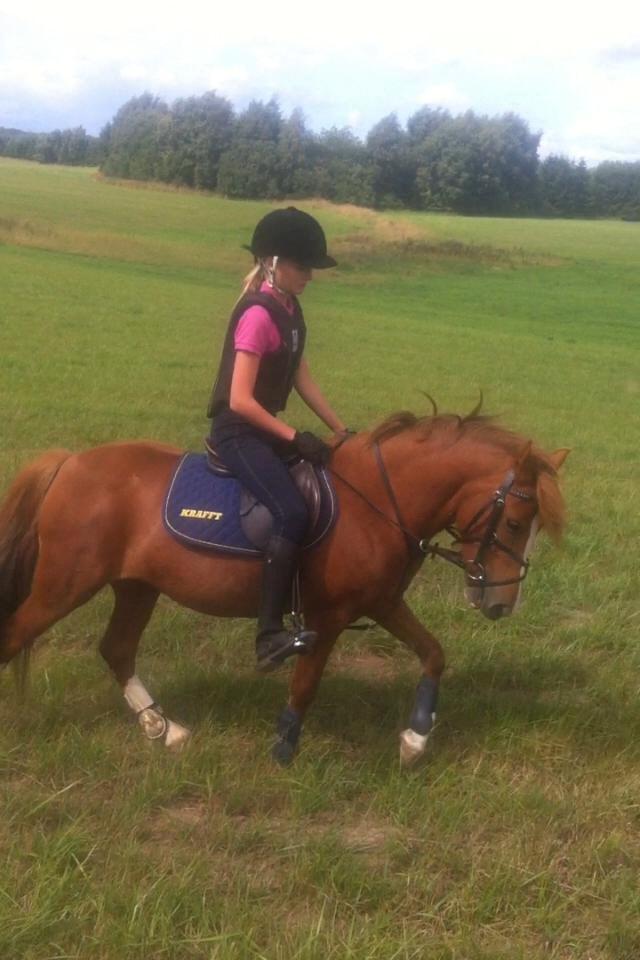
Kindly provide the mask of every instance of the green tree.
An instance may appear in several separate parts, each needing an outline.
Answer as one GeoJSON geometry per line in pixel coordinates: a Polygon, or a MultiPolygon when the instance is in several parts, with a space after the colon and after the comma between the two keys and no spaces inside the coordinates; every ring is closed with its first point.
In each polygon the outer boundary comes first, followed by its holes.
{"type": "Polygon", "coordinates": [[[82,165],[86,164],[89,147],[89,139],[85,130],[82,126],[76,128],[64,130],[62,134],[59,152],[57,162],[62,164],[73,165],[82,165]]]}
{"type": "Polygon", "coordinates": [[[237,141],[227,150],[221,156],[218,174],[218,188],[221,193],[228,197],[259,199],[280,197],[282,193],[279,179],[280,159],[277,143],[256,140],[237,141]]]}
{"type": "Polygon", "coordinates": [[[283,195],[283,156],[280,147],[280,140],[283,128],[283,120],[277,99],[273,98],[266,103],[254,100],[237,118],[234,126],[232,142],[221,156],[218,178],[218,187],[226,196],[250,198],[275,198],[283,195]]]}
{"type": "Polygon", "coordinates": [[[202,189],[214,190],[217,185],[218,172],[221,155],[231,142],[234,118],[233,109],[229,101],[212,91],[201,96],[177,100],[172,106],[162,145],[162,179],[172,182],[202,189]]]}
{"type": "Polygon", "coordinates": [[[435,108],[425,105],[413,114],[407,121],[407,134],[410,144],[414,145],[418,145],[424,142],[424,140],[431,136],[444,124],[451,120],[451,114],[446,110],[440,107],[435,108]]]}
{"type": "Polygon", "coordinates": [[[170,122],[169,108],[165,102],[149,93],[132,98],[119,109],[109,127],[108,137],[101,138],[109,145],[102,168],[108,175],[141,180],[160,179],[163,172],[163,151],[167,150],[168,129],[170,122]]]}
{"type": "Polygon", "coordinates": [[[367,155],[373,171],[373,190],[376,204],[380,206],[400,206],[408,203],[414,194],[415,164],[407,136],[401,127],[395,112],[381,119],[369,132],[366,141],[367,155]]]}
{"type": "Polygon", "coordinates": [[[282,114],[276,98],[272,97],[266,104],[261,101],[253,100],[243,112],[237,118],[234,131],[234,141],[266,141],[274,143],[278,143],[283,123],[282,114]]]}
{"type": "Polygon", "coordinates": [[[591,183],[594,210],[599,216],[618,217],[623,217],[627,219],[640,219],[640,161],[632,162],[606,161],[597,166],[592,172],[591,183]]]}
{"type": "Polygon", "coordinates": [[[349,128],[337,128],[333,127],[322,132],[317,141],[317,154],[313,172],[314,191],[317,195],[338,203],[351,203],[363,206],[373,206],[375,201],[374,186],[374,168],[370,161],[365,147],[349,128]]]}
{"type": "Polygon", "coordinates": [[[428,209],[439,209],[471,214],[506,214],[525,213],[534,207],[536,194],[537,152],[541,134],[532,134],[522,119],[513,114],[492,118],[480,117],[470,111],[443,124],[418,147],[416,186],[421,206],[428,209]]]}
{"type": "Polygon", "coordinates": [[[539,200],[541,213],[550,216],[583,217],[588,215],[590,203],[590,183],[589,172],[583,159],[578,163],[564,156],[550,155],[539,165],[539,200]]]}
{"type": "Polygon", "coordinates": [[[316,139],[307,128],[303,112],[297,108],[281,125],[278,143],[279,165],[278,180],[282,195],[299,197],[308,196],[316,192],[314,183],[313,168],[317,159],[318,151],[316,139]]]}

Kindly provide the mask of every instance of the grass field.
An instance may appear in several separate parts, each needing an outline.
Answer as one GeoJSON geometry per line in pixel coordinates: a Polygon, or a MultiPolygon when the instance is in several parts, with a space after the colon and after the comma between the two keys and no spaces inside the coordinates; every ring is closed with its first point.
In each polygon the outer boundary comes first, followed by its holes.
{"type": "MultiPolygon", "coordinates": [[[[403,213],[382,214],[309,202],[325,226],[340,267],[316,279],[305,295],[311,365],[334,405],[351,425],[365,427],[398,407],[425,413],[424,389],[445,409],[464,413],[484,390],[485,407],[547,448],[572,447],[564,473],[571,524],[562,550],[539,544],[519,616],[494,625],[464,606],[459,573],[429,563],[408,592],[412,607],[443,641],[448,658],[436,729],[425,761],[408,773],[398,769],[397,740],[411,707],[418,663],[383,632],[342,638],[307,722],[300,755],[289,770],[276,769],[269,758],[274,719],[286,699],[287,672],[264,679],[253,673],[252,623],[213,621],[162,602],[146,634],[137,671],[169,713],[195,729],[189,749],[177,758],[144,741],[96,651],[111,603],[106,593],[52,629],[37,648],[30,701],[18,705],[8,672],[0,677],[0,952],[1,960],[476,960],[636,960],[640,955],[640,597],[637,558],[640,407],[640,226],[626,223],[471,219],[403,213]]],[[[269,205],[100,181],[91,170],[39,166],[0,158],[0,488],[31,456],[52,445],[78,448],[118,438],[154,438],[197,449],[207,429],[204,411],[229,311],[249,259],[241,247],[269,205]]],[[[310,413],[294,402],[289,419],[316,429],[310,413]]]]}

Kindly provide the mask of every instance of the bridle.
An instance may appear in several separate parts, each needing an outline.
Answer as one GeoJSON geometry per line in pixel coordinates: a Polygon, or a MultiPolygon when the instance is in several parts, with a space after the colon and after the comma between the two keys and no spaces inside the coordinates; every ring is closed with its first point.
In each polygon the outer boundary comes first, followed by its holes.
{"type": "Polygon", "coordinates": [[[465,562],[456,551],[447,551],[455,557],[445,557],[464,569],[468,587],[483,589],[520,583],[525,579],[529,569],[529,560],[524,556],[519,555],[499,539],[497,531],[506,506],[507,497],[511,496],[523,501],[533,502],[534,496],[514,487],[515,479],[515,470],[509,469],[502,484],[494,493],[490,501],[479,509],[462,531],[458,532],[452,525],[445,528],[453,537],[454,543],[459,544],[477,543],[478,547],[474,560],[465,562]],[[505,553],[519,565],[520,571],[518,576],[500,580],[488,581],[485,566],[486,554],[492,547],[505,553]],[[487,520],[482,535],[473,536],[474,531],[486,516],[487,520]]]}
{"type": "Polygon", "coordinates": [[[515,487],[515,471],[509,468],[503,482],[488,502],[480,508],[462,530],[456,530],[453,520],[443,528],[452,536],[454,545],[479,544],[475,556],[470,562],[463,558],[459,550],[445,548],[424,538],[418,538],[406,527],[378,444],[374,442],[373,447],[375,459],[395,515],[392,519],[359,490],[332,469],[332,473],[363,499],[377,513],[390,523],[402,531],[409,550],[410,560],[439,557],[457,566],[465,572],[466,583],[469,588],[484,590],[489,588],[520,583],[525,579],[529,569],[529,560],[524,556],[519,555],[499,539],[497,531],[506,506],[507,497],[512,496],[522,501],[535,502],[534,496],[515,487]],[[520,568],[520,575],[502,580],[488,580],[485,565],[486,554],[493,548],[500,550],[512,558],[520,568]],[[474,532],[486,517],[486,524],[481,534],[476,536],[474,532]]]}

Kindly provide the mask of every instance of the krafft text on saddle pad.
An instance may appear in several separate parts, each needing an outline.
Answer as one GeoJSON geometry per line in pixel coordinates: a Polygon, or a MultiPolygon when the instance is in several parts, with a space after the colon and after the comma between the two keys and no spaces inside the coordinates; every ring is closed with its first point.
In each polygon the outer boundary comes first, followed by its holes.
{"type": "MultiPolygon", "coordinates": [[[[206,454],[187,453],[181,459],[171,480],[164,504],[164,523],[169,532],[186,545],[256,557],[262,556],[263,527],[268,520],[265,508],[245,492],[236,478],[217,475],[208,467],[206,454]]],[[[309,549],[319,543],[333,526],[337,513],[337,503],[333,487],[324,469],[319,468],[316,472],[320,493],[320,501],[317,519],[307,536],[303,549],[309,549]]]]}

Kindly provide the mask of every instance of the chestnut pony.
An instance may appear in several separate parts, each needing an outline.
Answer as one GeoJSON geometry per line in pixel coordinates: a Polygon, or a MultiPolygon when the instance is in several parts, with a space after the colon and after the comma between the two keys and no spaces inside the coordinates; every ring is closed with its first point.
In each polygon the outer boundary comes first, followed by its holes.
{"type": "MultiPolygon", "coordinates": [[[[417,653],[422,671],[408,728],[401,735],[401,759],[407,764],[422,754],[434,719],[438,686],[445,662],[440,643],[414,616],[402,596],[426,555],[441,555],[463,568],[469,602],[492,620],[511,613],[516,606],[528,565],[527,556],[540,527],[557,539],[563,528],[564,507],[556,476],[567,451],[546,454],[530,442],[475,411],[468,416],[395,414],[371,432],[356,434],[333,451],[331,466],[340,507],[339,519],[326,540],[304,556],[300,575],[305,622],[319,634],[314,651],[296,661],[291,680],[289,701],[279,719],[274,755],[283,764],[293,759],[306,711],[314,698],[326,661],[341,631],[362,615],[374,620],[417,653]],[[429,541],[445,528],[454,536],[455,550],[443,550],[429,541]]],[[[162,522],[163,498],[182,451],[153,442],[120,442],[79,452],[46,451],[16,477],[0,509],[0,665],[16,658],[26,674],[29,648],[37,637],[109,583],[116,601],[100,649],[147,735],[175,748],[186,740],[190,732],[166,717],[134,673],[139,641],[160,593],[194,610],[220,617],[256,617],[261,561],[189,549],[170,537],[162,522]]]]}

